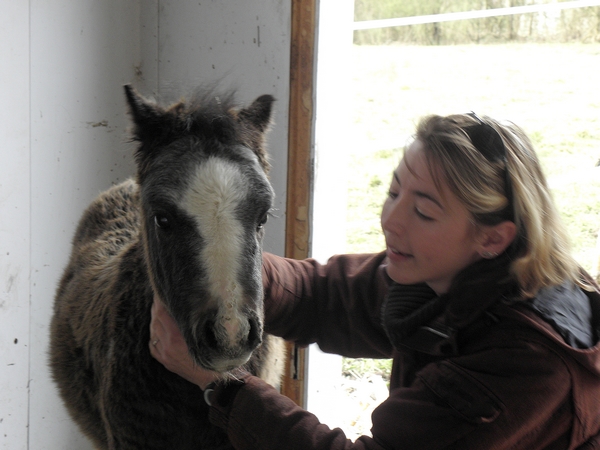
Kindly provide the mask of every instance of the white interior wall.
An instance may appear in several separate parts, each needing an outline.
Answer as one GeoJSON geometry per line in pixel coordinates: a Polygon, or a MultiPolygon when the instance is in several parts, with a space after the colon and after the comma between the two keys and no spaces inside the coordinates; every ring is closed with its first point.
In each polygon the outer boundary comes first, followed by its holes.
{"type": "Polygon", "coordinates": [[[121,85],[132,81],[146,92],[164,93],[167,83],[187,86],[224,77],[239,88],[241,101],[250,101],[259,94],[270,93],[277,97],[276,123],[269,140],[273,167],[271,177],[278,196],[278,219],[269,222],[265,249],[282,254],[284,241],[289,65],[289,1],[272,0],[240,0],[225,2],[208,2],[141,0],[123,2],[118,0],[44,1],[15,2],[0,0],[3,12],[0,17],[0,168],[0,449],[85,449],[91,447],[70,421],[55,390],[47,368],[48,327],[56,285],[68,257],[71,237],[81,212],[99,192],[131,175],[134,170],[126,131],[128,123],[121,85]]]}
{"type": "Polygon", "coordinates": [[[26,2],[1,1],[2,12],[0,16],[0,205],[0,448],[26,448],[22,444],[27,442],[27,417],[29,369],[28,364],[29,332],[29,298],[30,282],[29,278],[30,256],[28,249],[30,244],[29,199],[30,185],[29,164],[30,160],[29,147],[29,91],[28,87],[29,67],[27,55],[29,47],[28,6],[26,2]],[[10,41],[4,38],[5,33],[11,36],[10,41]]]}

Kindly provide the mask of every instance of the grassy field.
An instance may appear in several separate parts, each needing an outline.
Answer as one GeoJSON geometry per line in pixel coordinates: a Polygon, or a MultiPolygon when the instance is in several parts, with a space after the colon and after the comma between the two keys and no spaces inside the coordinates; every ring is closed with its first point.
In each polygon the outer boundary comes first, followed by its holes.
{"type": "Polygon", "coordinates": [[[351,152],[348,177],[347,252],[379,251],[384,248],[379,223],[379,214],[392,173],[402,154],[402,148],[414,130],[414,123],[423,115],[475,111],[479,114],[512,121],[523,128],[533,141],[572,239],[574,251],[581,264],[588,270],[595,271],[597,262],[596,241],[600,223],[600,168],[596,167],[600,157],[600,93],[597,80],[600,75],[600,44],[504,44],[498,45],[424,46],[354,46],[352,52],[351,108],[353,125],[350,131],[351,152]]]}
{"type": "MultiPolygon", "coordinates": [[[[595,274],[598,262],[596,243],[600,222],[600,167],[596,167],[600,159],[600,93],[597,80],[600,75],[600,44],[504,44],[500,45],[434,46],[354,46],[352,52],[351,106],[353,127],[350,131],[351,149],[348,166],[348,195],[346,251],[351,253],[380,251],[385,247],[378,219],[393,171],[401,157],[403,147],[413,132],[416,121],[423,115],[475,111],[479,114],[512,121],[522,127],[529,135],[534,143],[553,191],[553,195],[570,233],[575,254],[584,268],[595,274]]],[[[381,361],[344,359],[343,372],[347,377],[360,377],[374,372],[388,378],[391,366],[389,361],[381,361]]]]}

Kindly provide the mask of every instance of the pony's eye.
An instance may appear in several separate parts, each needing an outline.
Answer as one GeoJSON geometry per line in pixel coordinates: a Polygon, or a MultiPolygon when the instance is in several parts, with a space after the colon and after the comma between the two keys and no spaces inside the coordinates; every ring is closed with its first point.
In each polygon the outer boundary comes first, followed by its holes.
{"type": "Polygon", "coordinates": [[[168,216],[164,214],[158,214],[154,216],[154,220],[156,227],[165,230],[171,227],[172,223],[170,222],[172,222],[168,216]]]}
{"type": "Polygon", "coordinates": [[[268,214],[265,214],[260,220],[257,226],[257,231],[263,230],[262,229],[263,227],[266,223],[268,219],[268,214]]]}

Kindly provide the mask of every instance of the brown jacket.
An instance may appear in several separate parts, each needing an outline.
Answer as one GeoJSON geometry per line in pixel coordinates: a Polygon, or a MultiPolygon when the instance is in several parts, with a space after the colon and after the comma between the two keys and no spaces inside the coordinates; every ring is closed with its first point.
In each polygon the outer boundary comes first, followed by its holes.
{"type": "Polygon", "coordinates": [[[318,343],[324,351],[353,357],[394,358],[390,395],[373,413],[372,437],[362,436],[353,443],[338,429],[332,430],[258,378],[247,376],[242,385],[217,392],[215,405],[211,409],[211,420],[226,430],[237,449],[447,449],[564,449],[571,448],[600,449],[600,294],[568,286],[551,289],[528,302],[511,302],[510,288],[497,282],[502,275],[491,263],[466,272],[445,296],[437,298],[424,286],[401,286],[391,283],[385,272],[385,254],[336,256],[323,266],[312,260],[296,261],[265,254],[264,261],[267,331],[302,344],[318,343]],[[431,305],[436,302],[441,309],[441,315],[431,305]]]}

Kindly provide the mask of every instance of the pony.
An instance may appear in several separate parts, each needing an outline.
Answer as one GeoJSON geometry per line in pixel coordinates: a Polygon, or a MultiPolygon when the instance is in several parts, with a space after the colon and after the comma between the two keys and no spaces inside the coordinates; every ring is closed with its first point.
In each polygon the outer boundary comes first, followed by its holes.
{"type": "Polygon", "coordinates": [[[208,422],[208,408],[198,387],[172,373],[151,357],[149,349],[150,309],[155,295],[165,304],[179,326],[195,362],[206,369],[226,373],[240,367],[278,386],[283,370],[283,341],[263,332],[262,243],[265,223],[273,206],[274,193],[267,177],[269,167],[264,139],[270,125],[273,97],[265,94],[244,108],[236,104],[232,92],[219,95],[207,91],[164,107],[141,96],[131,85],[126,85],[125,93],[133,126],[133,140],[138,143],[135,153],[137,175],[101,193],[82,215],[73,238],[71,256],[57,288],[50,328],[49,364],[54,381],[73,420],[98,449],[231,449],[224,432],[208,422]]]}

